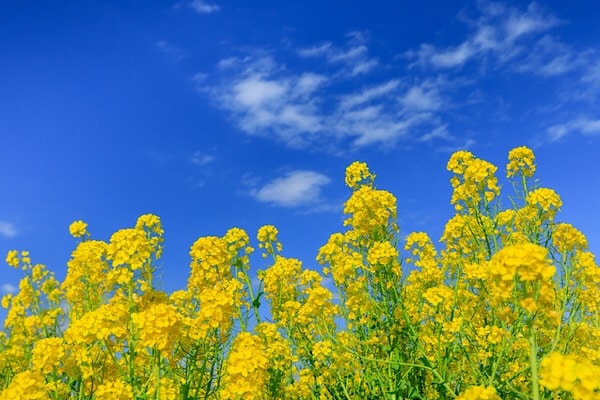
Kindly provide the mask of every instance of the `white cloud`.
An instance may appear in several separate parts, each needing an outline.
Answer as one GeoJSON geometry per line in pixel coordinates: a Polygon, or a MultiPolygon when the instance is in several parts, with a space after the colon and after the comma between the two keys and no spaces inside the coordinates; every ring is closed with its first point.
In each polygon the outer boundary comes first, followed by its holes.
{"type": "Polygon", "coordinates": [[[479,2],[479,17],[469,23],[472,29],[471,33],[464,41],[452,46],[437,48],[430,44],[422,44],[418,51],[411,51],[406,54],[417,61],[413,65],[431,66],[437,69],[447,69],[458,68],[475,59],[481,60],[490,57],[494,58],[495,63],[502,65],[520,55],[526,53],[523,48],[527,41],[535,41],[535,34],[542,34],[561,23],[557,18],[543,10],[535,4],[531,5],[524,11],[497,3],[479,2]]]}
{"type": "Polygon", "coordinates": [[[425,83],[418,86],[414,86],[409,89],[400,100],[400,102],[406,109],[423,111],[430,110],[436,110],[440,108],[442,104],[442,101],[438,90],[429,83],[425,83]]]}
{"type": "Polygon", "coordinates": [[[208,14],[219,11],[220,9],[219,5],[212,4],[202,0],[194,0],[190,3],[190,7],[200,14],[208,14]]]}
{"type": "Polygon", "coordinates": [[[600,135],[600,119],[591,119],[584,117],[579,117],[562,124],[557,124],[547,128],[547,132],[548,138],[552,141],[557,141],[570,134],[576,132],[586,135],[600,135]]]}
{"type": "Polygon", "coordinates": [[[259,54],[253,58],[245,58],[245,63],[236,63],[237,69],[231,64],[225,72],[227,76],[222,83],[211,86],[202,86],[204,82],[200,82],[200,90],[205,92],[217,101],[218,105],[232,112],[242,130],[250,134],[264,136],[273,136],[291,146],[296,147],[303,146],[310,142],[309,136],[321,130],[321,117],[317,114],[316,99],[313,95],[326,81],[325,77],[315,73],[289,74],[281,74],[278,67],[270,57],[259,54]]]}
{"type": "Polygon", "coordinates": [[[302,57],[315,57],[319,56],[326,55],[331,47],[332,47],[332,43],[328,42],[323,44],[306,48],[300,49],[298,50],[298,54],[302,57]]]}
{"type": "Polygon", "coordinates": [[[450,134],[448,132],[447,125],[443,125],[438,127],[437,127],[430,132],[426,134],[425,134],[419,138],[419,141],[424,142],[429,142],[437,138],[450,139],[452,138],[450,134]]]}
{"type": "Polygon", "coordinates": [[[196,151],[191,157],[190,162],[195,165],[200,166],[202,166],[210,163],[216,160],[216,156],[206,153],[202,151],[196,151]]]}
{"type": "Polygon", "coordinates": [[[326,83],[327,79],[325,76],[319,74],[311,73],[303,73],[297,80],[295,84],[294,90],[296,94],[303,95],[309,95],[317,90],[326,83]]]}
{"type": "Polygon", "coordinates": [[[163,40],[161,40],[156,43],[157,48],[162,52],[171,56],[177,61],[183,58],[183,54],[181,50],[173,45],[163,40]]]}
{"type": "Polygon", "coordinates": [[[545,31],[559,24],[559,20],[555,16],[544,13],[535,3],[531,3],[526,12],[521,12],[515,9],[510,10],[508,19],[504,22],[504,29],[506,36],[506,40],[511,42],[523,36],[534,33],[545,31]]]}
{"type": "Polygon", "coordinates": [[[266,104],[282,97],[288,90],[287,83],[284,81],[265,80],[256,75],[243,80],[234,86],[233,89],[234,100],[241,105],[247,107],[257,109],[262,107],[266,104]]]}
{"type": "Polygon", "coordinates": [[[588,67],[582,79],[583,82],[598,86],[600,86],[600,59],[598,59],[588,67]]]}
{"type": "Polygon", "coordinates": [[[315,46],[300,49],[296,52],[300,57],[309,58],[320,57],[324,57],[328,63],[334,65],[341,64],[346,67],[345,73],[351,76],[363,75],[369,72],[378,66],[379,62],[376,58],[372,58],[368,56],[369,51],[364,38],[358,33],[354,32],[349,35],[350,39],[346,46],[342,48],[333,46],[330,42],[315,46]]]}
{"type": "Polygon", "coordinates": [[[17,231],[14,225],[14,224],[4,221],[0,221],[0,235],[2,235],[10,238],[15,236],[17,235],[17,231]]]}
{"type": "Polygon", "coordinates": [[[12,284],[8,283],[3,283],[5,284],[0,285],[0,292],[5,293],[3,294],[11,293],[15,293],[18,291],[18,287],[12,284]]]}
{"type": "MultiPolygon", "coordinates": [[[[416,83],[413,88],[405,88],[400,79],[391,79],[358,89],[339,89],[354,79],[348,72],[347,65],[329,66],[327,74],[299,69],[298,73],[288,65],[277,64],[271,56],[259,52],[250,56],[224,59],[217,66],[223,77],[215,84],[207,85],[208,79],[198,80],[199,89],[215,101],[219,107],[230,111],[239,128],[249,134],[278,139],[291,147],[315,146],[339,154],[345,147],[339,143],[357,147],[379,144],[390,148],[401,138],[407,137],[411,129],[417,137],[419,130],[424,129],[429,132],[441,124],[429,113],[441,108],[443,101],[439,92],[441,84],[430,80],[416,83]],[[347,73],[338,73],[341,69],[347,73]]],[[[305,51],[312,55],[324,52],[336,52],[331,45],[321,45],[305,51]]],[[[344,58],[351,58],[346,51],[344,58]]],[[[366,53],[357,51],[352,54],[366,53]]]]}
{"type": "Polygon", "coordinates": [[[321,195],[321,188],[332,180],[324,175],[317,172],[304,170],[297,170],[288,173],[285,177],[275,179],[258,190],[253,190],[249,193],[259,201],[269,203],[276,206],[292,208],[295,207],[317,205],[322,202],[321,195]]]}
{"type": "Polygon", "coordinates": [[[398,88],[400,83],[399,80],[394,79],[384,83],[364,90],[359,93],[348,95],[343,97],[340,103],[340,108],[345,109],[352,108],[357,106],[362,105],[375,99],[389,94],[394,91],[398,88]]]}
{"type": "Polygon", "coordinates": [[[450,68],[463,65],[470,58],[475,54],[477,50],[471,43],[465,42],[456,47],[442,50],[436,50],[433,46],[425,44],[421,46],[419,53],[420,58],[427,59],[434,67],[443,68],[450,68]]]}
{"type": "Polygon", "coordinates": [[[362,61],[361,61],[352,66],[351,73],[352,76],[362,75],[367,73],[376,67],[379,63],[376,59],[370,59],[362,61]]]}

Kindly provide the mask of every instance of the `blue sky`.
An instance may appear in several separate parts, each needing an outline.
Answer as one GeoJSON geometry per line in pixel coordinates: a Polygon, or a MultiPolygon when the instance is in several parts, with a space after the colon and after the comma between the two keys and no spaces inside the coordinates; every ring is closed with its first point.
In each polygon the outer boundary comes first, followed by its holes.
{"type": "MultiPolygon", "coordinates": [[[[577,8],[560,1],[537,2],[359,1],[246,2],[185,0],[132,2],[79,0],[55,2],[0,2],[0,187],[0,252],[3,258],[9,249],[30,250],[33,262],[45,264],[62,279],[75,242],[67,230],[72,220],[86,220],[94,239],[108,240],[114,230],[132,226],[139,215],[153,213],[161,217],[165,231],[165,247],[161,270],[165,291],[183,288],[188,274],[189,246],[201,235],[222,235],[233,226],[245,228],[253,238],[261,224],[277,225],[286,255],[302,259],[308,268],[316,268],[315,255],[331,233],[342,229],[342,205],[350,191],[343,185],[344,168],[354,160],[366,161],[377,176],[378,187],[396,194],[402,233],[426,230],[436,241],[452,212],[447,162],[453,150],[466,149],[498,166],[502,178],[508,150],[519,145],[531,146],[537,155],[539,184],[556,189],[564,203],[559,219],[573,224],[587,235],[593,251],[600,251],[598,158],[600,144],[600,8],[596,1],[577,1],[577,8]]],[[[0,290],[4,293],[14,290],[20,275],[1,263],[0,290]]],[[[259,258],[255,268],[266,266],[259,258]]]]}

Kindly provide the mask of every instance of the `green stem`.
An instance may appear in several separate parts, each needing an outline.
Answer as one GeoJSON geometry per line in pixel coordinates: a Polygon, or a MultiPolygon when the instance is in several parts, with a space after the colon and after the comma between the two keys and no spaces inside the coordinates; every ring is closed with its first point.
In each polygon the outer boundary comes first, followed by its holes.
{"type": "Polygon", "coordinates": [[[529,340],[530,344],[530,364],[531,368],[532,388],[532,392],[533,400],[540,400],[540,393],[538,377],[538,369],[537,350],[537,346],[533,329],[532,328],[529,340]]]}

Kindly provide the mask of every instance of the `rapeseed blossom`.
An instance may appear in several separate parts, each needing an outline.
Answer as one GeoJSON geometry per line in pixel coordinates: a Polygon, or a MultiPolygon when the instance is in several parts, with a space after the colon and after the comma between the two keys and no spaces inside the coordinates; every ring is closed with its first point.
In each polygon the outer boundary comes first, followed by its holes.
{"type": "Polygon", "coordinates": [[[88,233],[87,229],[88,225],[84,221],[78,220],[79,221],[74,221],[69,227],[69,231],[72,236],[76,238],[82,238],[89,234],[88,233]]]}
{"type": "Polygon", "coordinates": [[[508,155],[509,162],[506,168],[507,174],[507,178],[511,178],[519,174],[527,178],[532,177],[536,170],[535,157],[532,150],[525,146],[521,146],[511,150],[508,155]]]}
{"type": "Polygon", "coordinates": [[[332,233],[315,258],[322,270],[316,270],[298,260],[284,256],[276,226],[263,225],[255,235],[267,265],[253,278],[251,237],[243,229],[232,227],[222,236],[199,237],[190,247],[190,268],[186,288],[169,293],[160,291],[153,279],[162,250],[164,232],[158,215],[140,215],[133,227],[118,230],[106,241],[92,239],[84,221],[76,221],[68,228],[77,241],[67,264],[68,270],[62,283],[43,264],[34,264],[28,251],[10,250],[5,263],[22,272],[17,291],[1,298],[7,314],[0,337],[0,399],[288,399],[377,399],[381,398],[474,399],[596,399],[600,397],[600,330],[597,317],[600,312],[600,269],[583,233],[560,218],[561,198],[554,190],[534,185],[535,158],[531,149],[520,147],[510,151],[506,175],[515,188],[510,208],[503,209],[496,166],[465,150],[454,153],[447,164],[455,214],[448,219],[440,238],[432,238],[425,232],[399,233],[395,195],[375,186],[375,176],[364,162],[353,162],[346,170],[345,182],[352,192],[344,205],[344,230],[332,233]]]}

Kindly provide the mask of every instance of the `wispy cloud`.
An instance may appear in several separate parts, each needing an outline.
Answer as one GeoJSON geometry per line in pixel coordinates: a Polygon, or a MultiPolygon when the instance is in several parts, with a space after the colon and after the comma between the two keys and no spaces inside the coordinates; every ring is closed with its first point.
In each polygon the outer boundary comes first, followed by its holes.
{"type": "Polygon", "coordinates": [[[363,105],[372,101],[378,98],[387,97],[390,93],[394,93],[398,89],[400,82],[396,79],[371,87],[367,88],[359,92],[344,96],[339,105],[341,109],[348,109],[363,105]]]}
{"type": "Polygon", "coordinates": [[[276,138],[291,147],[301,147],[314,146],[339,153],[348,143],[351,148],[377,144],[392,148],[396,141],[407,136],[410,130],[415,130],[415,135],[422,129],[429,131],[441,125],[437,118],[431,115],[431,111],[441,108],[443,101],[438,85],[432,80],[417,82],[412,86],[402,83],[400,79],[391,79],[368,86],[347,88],[347,83],[352,80],[351,65],[346,62],[366,52],[360,49],[365,45],[346,51],[332,50],[333,45],[326,44],[303,50],[302,57],[330,54],[327,61],[334,64],[343,59],[343,66],[328,66],[324,71],[296,70],[285,64],[279,64],[271,55],[260,52],[243,57],[227,58],[218,63],[218,69],[223,77],[217,85],[206,79],[197,80],[199,90],[209,95],[220,107],[230,111],[240,129],[249,134],[276,138]]]}
{"type": "Polygon", "coordinates": [[[219,106],[229,110],[235,117],[240,128],[249,134],[265,136],[272,135],[291,146],[299,147],[305,145],[310,135],[319,132],[323,129],[317,107],[315,94],[327,82],[325,77],[315,73],[279,74],[278,67],[270,57],[261,55],[255,58],[246,58],[235,63],[228,59],[221,62],[219,68],[224,70],[227,78],[219,85],[207,86],[200,85],[200,90],[209,93],[219,106]]]}
{"type": "MultiPolygon", "coordinates": [[[[476,139],[470,132],[468,142],[460,132],[475,118],[499,119],[504,116],[503,124],[509,122],[496,106],[510,107],[515,95],[501,86],[501,81],[510,81],[513,76],[530,76],[543,83],[552,81],[551,94],[543,98],[539,108],[562,109],[566,102],[577,102],[594,108],[600,95],[600,56],[597,50],[576,49],[553,33],[566,23],[535,3],[523,8],[486,1],[479,1],[472,17],[463,12],[459,17],[468,27],[467,33],[447,46],[424,43],[394,59],[396,64],[372,56],[368,41],[363,34],[355,32],[348,34],[346,42],[341,44],[328,41],[298,48],[291,54],[284,49],[250,50],[223,59],[217,63],[214,73],[200,72],[194,79],[199,90],[219,108],[227,111],[232,121],[245,133],[274,139],[294,148],[309,147],[341,154],[370,145],[390,149],[399,144],[421,143],[441,149],[459,147],[463,144],[473,145],[476,139]],[[488,111],[482,109],[491,105],[497,108],[488,111]],[[476,85],[486,81],[475,91],[471,89],[476,85]]],[[[592,132],[566,112],[566,122],[556,121],[553,128],[538,122],[539,131],[548,131],[547,138],[560,138],[573,131],[592,132]]],[[[535,87],[527,96],[535,95],[535,87]]]]}
{"type": "Polygon", "coordinates": [[[259,201],[271,204],[275,206],[290,208],[309,206],[318,206],[323,204],[323,200],[321,196],[321,191],[322,187],[330,183],[331,179],[324,175],[315,171],[301,170],[288,172],[284,177],[277,178],[258,189],[251,190],[250,194],[259,201]]]}
{"type": "Polygon", "coordinates": [[[495,63],[503,64],[524,53],[523,42],[543,33],[560,24],[560,20],[533,3],[524,11],[498,3],[486,2],[479,2],[479,17],[465,21],[471,26],[471,34],[461,42],[447,47],[437,47],[431,44],[422,44],[418,50],[409,51],[407,55],[414,60],[414,65],[429,66],[439,69],[447,69],[460,67],[473,60],[479,60],[492,57],[495,63]]]}
{"type": "Polygon", "coordinates": [[[201,166],[203,166],[213,162],[216,160],[216,156],[212,154],[203,151],[197,150],[199,151],[194,152],[190,158],[190,162],[194,165],[201,166]]]}
{"type": "Polygon", "coordinates": [[[0,285],[0,292],[5,294],[10,293],[15,293],[18,291],[18,287],[12,284],[8,283],[5,283],[0,285]]]}
{"type": "Polygon", "coordinates": [[[548,138],[552,141],[557,141],[570,134],[576,132],[585,135],[600,135],[600,119],[592,119],[585,117],[579,117],[565,123],[554,125],[548,128],[547,131],[548,138]]]}
{"type": "Polygon", "coordinates": [[[183,53],[180,49],[164,40],[161,40],[156,43],[156,47],[162,52],[169,55],[175,59],[177,61],[181,60],[183,57],[183,53]]]}
{"type": "Polygon", "coordinates": [[[17,230],[14,224],[4,221],[0,221],[0,235],[11,238],[17,235],[17,230]]]}
{"type": "Polygon", "coordinates": [[[379,62],[377,59],[369,56],[369,50],[366,44],[366,40],[362,34],[358,32],[353,32],[348,35],[349,39],[348,43],[343,47],[336,47],[330,42],[328,42],[314,46],[299,49],[297,53],[301,57],[305,58],[324,57],[329,64],[336,65],[344,65],[344,72],[352,76],[362,75],[367,73],[378,66],[379,62]]]}
{"type": "Polygon", "coordinates": [[[439,109],[443,104],[439,91],[439,87],[435,84],[429,81],[425,81],[419,85],[409,88],[404,95],[400,98],[400,102],[406,109],[418,111],[435,110],[439,109]]]}
{"type": "Polygon", "coordinates": [[[198,13],[201,14],[208,14],[216,12],[220,10],[220,8],[218,5],[209,3],[205,1],[201,0],[194,0],[188,5],[198,13]]]}

